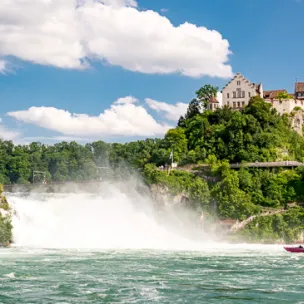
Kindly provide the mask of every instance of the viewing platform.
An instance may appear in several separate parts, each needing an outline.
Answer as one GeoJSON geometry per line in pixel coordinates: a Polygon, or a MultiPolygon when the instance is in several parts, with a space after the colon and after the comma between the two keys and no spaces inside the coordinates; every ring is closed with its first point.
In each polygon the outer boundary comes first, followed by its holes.
{"type": "MultiPolygon", "coordinates": [[[[250,167],[266,167],[270,168],[275,167],[297,167],[304,166],[304,163],[296,161],[282,161],[278,162],[258,162],[238,163],[234,163],[230,164],[230,168],[235,169],[233,168],[250,167]]],[[[173,169],[185,171],[191,172],[189,171],[197,171],[201,168],[207,168],[211,166],[208,164],[203,164],[197,165],[199,164],[194,164],[192,165],[186,165],[182,167],[178,167],[173,169]]]]}
{"type": "Polygon", "coordinates": [[[303,163],[296,161],[282,161],[280,162],[260,162],[242,163],[230,164],[231,169],[232,168],[249,167],[270,167],[268,168],[277,167],[295,167],[304,166],[304,163],[303,163]]]}

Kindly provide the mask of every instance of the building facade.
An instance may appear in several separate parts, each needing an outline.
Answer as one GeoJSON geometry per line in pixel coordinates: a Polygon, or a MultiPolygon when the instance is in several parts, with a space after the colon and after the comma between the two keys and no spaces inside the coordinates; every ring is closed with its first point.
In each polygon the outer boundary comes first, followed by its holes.
{"type": "Polygon", "coordinates": [[[300,109],[304,110],[304,83],[298,83],[298,81],[295,85],[295,92],[293,93],[287,93],[286,89],[268,91],[264,91],[264,96],[263,96],[265,101],[272,104],[273,108],[275,108],[281,115],[286,113],[289,114],[296,108],[297,109],[302,108],[300,109]],[[283,99],[279,99],[277,95],[281,93],[284,93],[290,96],[290,98],[283,99]],[[303,90],[303,94],[302,92],[301,90],[303,90]]]}
{"type": "Polygon", "coordinates": [[[230,80],[228,84],[222,89],[222,107],[227,106],[237,110],[241,109],[248,105],[250,98],[259,95],[257,96],[263,97],[263,88],[262,83],[258,84],[252,83],[248,80],[241,74],[237,73],[234,78],[230,80]]]}
{"type": "Polygon", "coordinates": [[[263,91],[262,83],[258,84],[252,83],[241,74],[237,73],[222,90],[222,107],[226,106],[236,110],[240,110],[249,104],[250,97],[259,96],[272,105],[272,107],[276,109],[279,114],[289,114],[296,109],[291,122],[294,129],[302,135],[302,128],[304,124],[304,82],[296,82],[295,87],[295,93],[289,93],[284,89],[277,90],[263,91]],[[281,92],[290,96],[289,98],[283,99],[277,97],[281,92]]]}
{"type": "Polygon", "coordinates": [[[213,97],[215,98],[213,98],[209,101],[207,106],[207,110],[209,110],[213,112],[217,110],[220,106],[218,101],[217,98],[213,97]]]}
{"type": "Polygon", "coordinates": [[[302,100],[304,100],[304,82],[296,82],[295,87],[295,99],[302,100]]]}

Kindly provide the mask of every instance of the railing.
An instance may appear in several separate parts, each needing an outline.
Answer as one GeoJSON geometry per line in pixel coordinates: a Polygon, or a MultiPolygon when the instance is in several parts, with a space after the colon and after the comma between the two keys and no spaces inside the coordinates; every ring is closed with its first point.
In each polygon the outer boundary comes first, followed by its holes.
{"type": "MultiPolygon", "coordinates": [[[[295,167],[304,166],[304,163],[303,163],[296,161],[282,161],[278,162],[256,162],[240,163],[236,163],[230,164],[230,168],[252,167],[295,167]]],[[[192,173],[194,171],[199,171],[200,168],[204,168],[209,167],[211,166],[207,164],[196,165],[198,164],[194,165],[188,165],[181,167],[177,167],[176,170],[187,171],[192,173]]]]}
{"type": "Polygon", "coordinates": [[[231,168],[250,167],[295,167],[304,166],[304,163],[299,162],[295,161],[283,161],[279,162],[261,162],[243,163],[231,164],[230,166],[231,168]]]}

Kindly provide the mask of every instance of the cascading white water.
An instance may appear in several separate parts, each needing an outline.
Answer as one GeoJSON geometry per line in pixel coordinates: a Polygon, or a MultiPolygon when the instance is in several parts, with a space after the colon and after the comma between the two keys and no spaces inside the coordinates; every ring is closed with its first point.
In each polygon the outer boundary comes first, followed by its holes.
{"type": "Polygon", "coordinates": [[[34,194],[25,196],[21,194],[7,194],[8,201],[14,211],[14,215],[12,220],[14,245],[27,247],[44,248],[97,249],[149,249],[172,250],[190,250],[211,251],[216,253],[227,252],[233,252],[240,249],[266,251],[281,251],[281,246],[249,244],[231,244],[214,241],[214,236],[204,234],[198,224],[198,214],[194,214],[186,209],[178,210],[174,208],[160,213],[155,210],[154,205],[148,195],[140,194],[132,185],[124,184],[122,188],[121,185],[104,183],[97,194],[82,193],[58,194],[34,194]]]}
{"type": "Polygon", "coordinates": [[[157,213],[153,210],[151,201],[147,195],[143,195],[131,188],[126,192],[121,190],[117,185],[108,184],[100,189],[99,194],[37,194],[28,196],[14,195],[8,195],[8,200],[15,212],[13,219],[13,240],[16,245],[44,248],[70,248],[135,249],[147,248],[160,249],[190,249],[200,248],[203,240],[203,235],[201,231],[196,230],[196,240],[185,235],[191,230],[185,226],[179,227],[173,224],[178,218],[178,214],[163,215],[161,222],[157,217],[157,213]]]}

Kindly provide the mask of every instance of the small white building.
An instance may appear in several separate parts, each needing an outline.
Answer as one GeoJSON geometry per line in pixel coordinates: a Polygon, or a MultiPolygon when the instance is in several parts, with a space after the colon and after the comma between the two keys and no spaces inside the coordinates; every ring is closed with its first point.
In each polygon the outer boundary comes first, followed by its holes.
{"type": "Polygon", "coordinates": [[[219,102],[215,96],[214,98],[210,99],[210,100],[207,105],[207,110],[209,110],[213,112],[217,110],[219,108],[220,108],[219,102]]]}
{"type": "Polygon", "coordinates": [[[255,96],[259,96],[263,98],[263,88],[262,83],[258,84],[252,83],[241,74],[237,73],[222,90],[222,107],[227,106],[237,110],[241,109],[248,105],[250,98],[255,96]]]}

